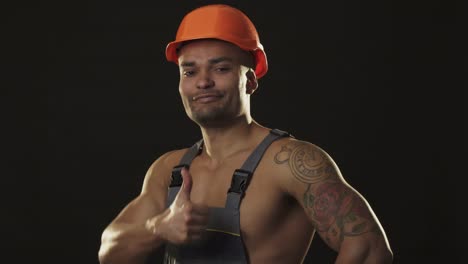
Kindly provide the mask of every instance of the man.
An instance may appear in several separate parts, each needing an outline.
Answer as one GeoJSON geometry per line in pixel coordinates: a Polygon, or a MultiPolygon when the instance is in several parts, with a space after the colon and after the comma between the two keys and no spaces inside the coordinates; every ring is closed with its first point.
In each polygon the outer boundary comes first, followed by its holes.
{"type": "Polygon", "coordinates": [[[168,44],[166,51],[167,59],[179,65],[180,75],[179,90],[187,115],[201,127],[202,139],[190,148],[171,151],[158,158],[150,167],[145,178],[141,194],[130,202],[103,232],[99,258],[101,263],[144,263],[152,252],[164,247],[166,263],[302,263],[312,238],[316,232],[333,249],[338,252],[336,263],[392,263],[392,253],[384,231],[371,208],[363,197],[345,181],[333,160],[326,152],[314,144],[297,139],[282,130],[266,128],[254,121],[250,113],[250,97],[258,87],[258,81],[267,71],[267,59],[254,25],[244,13],[228,5],[208,5],[194,10],[185,16],[179,27],[175,41],[168,44]]]}

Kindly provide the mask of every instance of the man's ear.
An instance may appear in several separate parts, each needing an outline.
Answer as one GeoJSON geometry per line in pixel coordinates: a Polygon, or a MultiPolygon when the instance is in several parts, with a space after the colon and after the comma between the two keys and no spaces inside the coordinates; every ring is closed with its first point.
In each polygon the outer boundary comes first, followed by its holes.
{"type": "Polygon", "coordinates": [[[258,81],[255,72],[254,73],[253,69],[249,69],[246,74],[247,78],[246,89],[247,94],[253,94],[256,90],[258,87],[258,81]]]}

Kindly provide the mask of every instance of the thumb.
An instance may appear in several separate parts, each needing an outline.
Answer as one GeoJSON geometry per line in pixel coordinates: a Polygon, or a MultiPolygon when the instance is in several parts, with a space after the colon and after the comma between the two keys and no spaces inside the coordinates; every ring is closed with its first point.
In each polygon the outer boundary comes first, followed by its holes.
{"type": "Polygon", "coordinates": [[[184,199],[185,200],[190,200],[190,196],[192,185],[192,178],[190,173],[188,169],[184,167],[181,171],[181,174],[183,179],[183,183],[180,190],[179,191],[179,196],[181,196],[180,198],[184,199]]]}

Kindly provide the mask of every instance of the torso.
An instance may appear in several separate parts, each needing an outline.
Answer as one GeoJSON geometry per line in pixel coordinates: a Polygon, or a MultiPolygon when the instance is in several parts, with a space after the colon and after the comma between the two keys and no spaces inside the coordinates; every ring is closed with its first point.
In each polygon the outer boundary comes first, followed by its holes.
{"type": "MultiPolygon", "coordinates": [[[[289,179],[290,175],[285,175],[284,169],[279,169],[274,160],[275,154],[280,151],[285,142],[293,139],[288,138],[277,140],[268,148],[255,172],[242,201],[240,209],[240,217],[242,237],[251,263],[301,263],[306,253],[313,235],[314,230],[304,211],[298,202],[282,188],[281,184],[289,179]]],[[[239,168],[257,146],[255,145],[225,161],[215,168],[210,168],[202,154],[194,159],[190,167],[190,171],[193,178],[191,197],[192,202],[203,204],[213,207],[224,207],[234,170],[239,168]]],[[[185,152],[181,151],[176,156],[175,160],[185,152]]]]}

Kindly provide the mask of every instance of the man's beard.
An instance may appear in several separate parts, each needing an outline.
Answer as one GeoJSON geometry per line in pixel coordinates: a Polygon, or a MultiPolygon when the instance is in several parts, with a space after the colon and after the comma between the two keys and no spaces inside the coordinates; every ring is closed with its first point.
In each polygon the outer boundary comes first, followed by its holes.
{"type": "Polygon", "coordinates": [[[191,119],[195,122],[201,126],[206,127],[218,127],[223,125],[233,118],[229,113],[225,106],[216,106],[209,109],[204,109],[196,111],[192,110],[191,119]]]}

